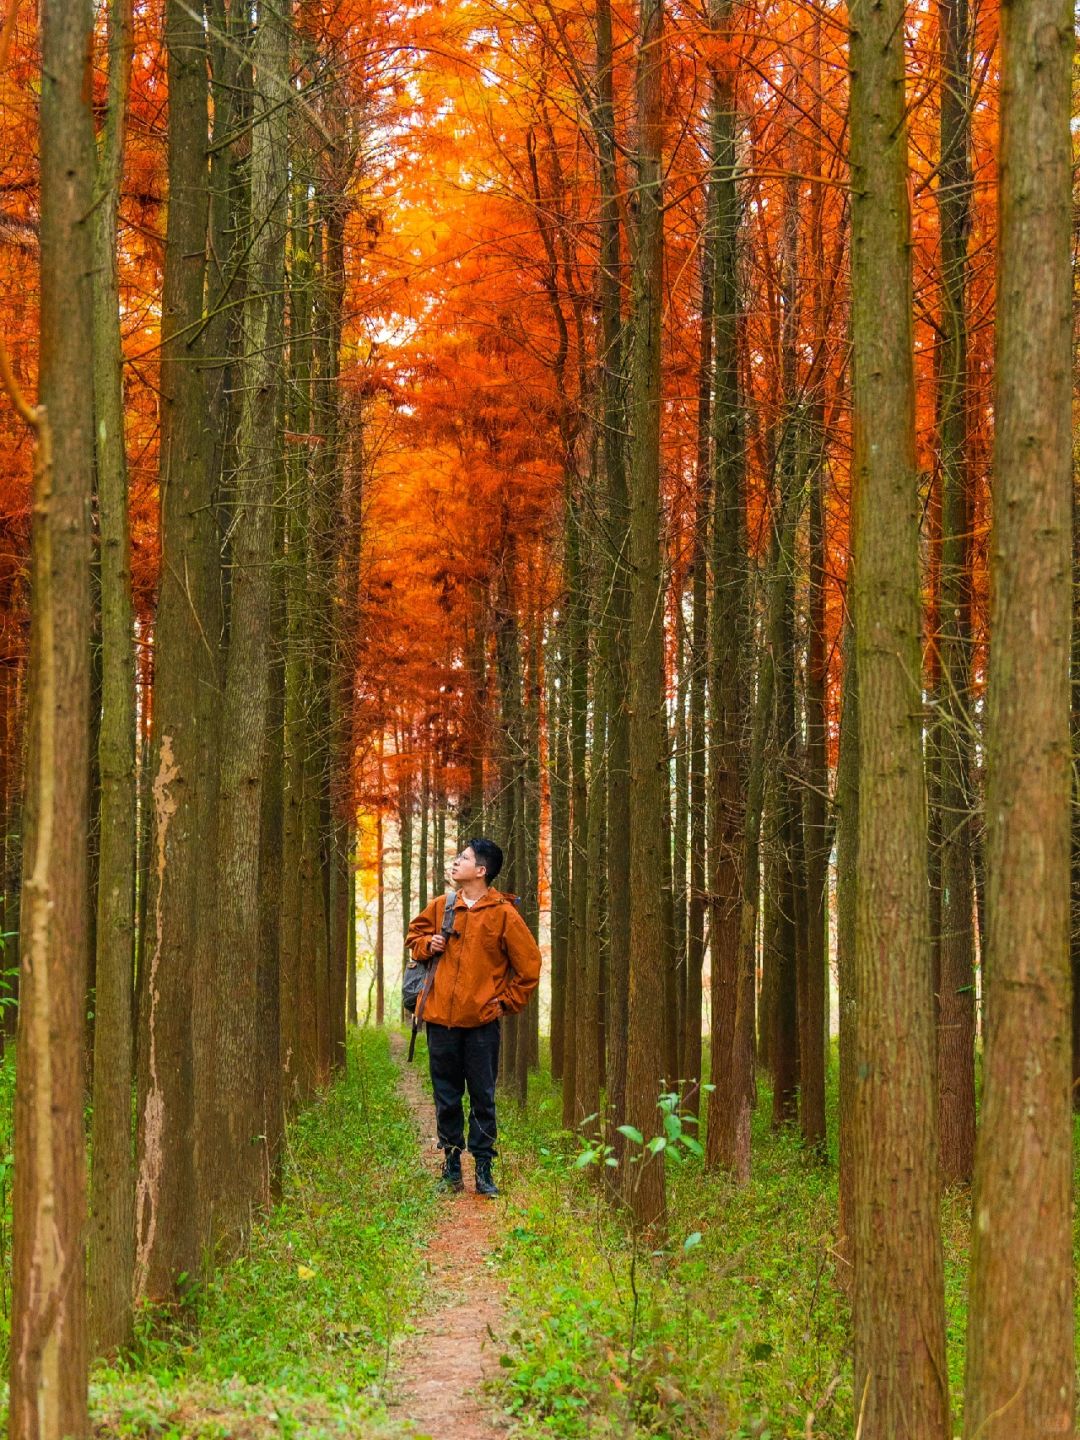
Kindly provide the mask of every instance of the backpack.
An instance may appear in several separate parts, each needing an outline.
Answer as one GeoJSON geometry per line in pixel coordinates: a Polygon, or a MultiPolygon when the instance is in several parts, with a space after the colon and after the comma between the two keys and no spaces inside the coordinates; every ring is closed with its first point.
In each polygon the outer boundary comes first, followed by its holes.
{"type": "MultiPolygon", "coordinates": [[[[402,984],[402,1002],[405,1010],[414,1016],[408,1056],[410,1062],[413,1058],[416,1038],[421,1020],[423,1001],[430,991],[439,955],[435,954],[426,960],[410,960],[404,972],[402,984]]],[[[453,932],[457,894],[451,888],[446,894],[441,933],[446,941],[453,932]]]]}

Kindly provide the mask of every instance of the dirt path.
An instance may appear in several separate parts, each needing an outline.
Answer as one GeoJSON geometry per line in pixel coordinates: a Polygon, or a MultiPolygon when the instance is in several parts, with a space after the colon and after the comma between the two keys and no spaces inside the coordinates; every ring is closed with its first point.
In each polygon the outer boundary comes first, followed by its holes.
{"type": "MultiPolygon", "coordinates": [[[[440,1222],[428,1248],[426,1258],[431,1306],[418,1318],[416,1331],[399,1348],[395,1411],[432,1440],[505,1440],[510,1422],[484,1398],[483,1381],[497,1372],[499,1348],[496,1340],[505,1320],[502,1290],[489,1260],[498,1230],[498,1202],[475,1195],[470,1157],[464,1156],[465,1193],[443,1197],[440,1222]]],[[[442,1156],[436,1145],[434,1110],[420,1080],[417,1065],[405,1064],[406,1047],[399,1035],[393,1035],[391,1047],[402,1074],[402,1088],[418,1124],[426,1163],[435,1175],[441,1170],[442,1156]]]]}

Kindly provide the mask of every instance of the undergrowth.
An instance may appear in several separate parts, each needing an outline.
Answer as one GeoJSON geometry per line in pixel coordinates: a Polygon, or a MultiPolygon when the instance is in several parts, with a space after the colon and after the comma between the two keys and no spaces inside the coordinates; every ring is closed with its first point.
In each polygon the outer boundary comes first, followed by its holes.
{"type": "MultiPolygon", "coordinates": [[[[512,1318],[503,1348],[500,1396],[526,1434],[549,1434],[563,1440],[652,1437],[662,1440],[846,1440],[856,1429],[852,1389],[850,1304],[837,1281],[836,1050],[829,1081],[831,1151],[826,1164],[807,1153],[795,1131],[772,1132],[770,1092],[762,1083],[753,1128],[753,1176],[744,1189],[706,1170],[693,1154],[667,1167],[669,1222],[667,1240],[656,1250],[640,1242],[604,1199],[599,1165],[578,1165],[588,1146],[562,1129],[560,1095],[547,1070],[532,1079],[528,1110],[501,1107],[507,1228],[499,1259],[512,1296],[512,1318]]],[[[949,1376],[954,1412],[959,1409],[962,1391],[970,1205],[965,1192],[945,1194],[942,1207],[949,1376]]]]}
{"type": "Polygon", "coordinates": [[[150,1313],[141,1317],[134,1349],[122,1366],[95,1371],[91,1393],[96,1435],[193,1440],[274,1436],[375,1436],[390,1432],[383,1411],[392,1343],[419,1304],[421,1255],[435,1200],[383,1031],[368,1030],[351,1035],[347,1072],[289,1128],[283,1201],[252,1237],[247,1253],[221,1269],[198,1299],[193,1323],[171,1327],[150,1313]]]}

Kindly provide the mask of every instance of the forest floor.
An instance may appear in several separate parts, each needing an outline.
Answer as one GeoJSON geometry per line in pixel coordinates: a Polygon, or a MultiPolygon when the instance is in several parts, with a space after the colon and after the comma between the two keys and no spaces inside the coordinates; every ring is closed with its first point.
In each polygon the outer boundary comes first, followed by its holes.
{"type": "MultiPolygon", "coordinates": [[[[483,1202],[471,1189],[471,1164],[464,1195],[439,1195],[425,1046],[406,1067],[400,1035],[362,1028],[351,1036],[348,1071],[290,1127],[283,1202],[255,1232],[248,1252],[220,1270],[183,1324],[142,1316],[134,1350],[122,1365],[95,1369],[91,1393],[94,1434],[102,1440],[341,1440],[522,1440],[537,1434],[567,1440],[848,1440],[854,1429],[848,1305],[835,1277],[836,1168],[807,1154],[794,1133],[772,1133],[764,1084],[755,1121],[753,1178],[741,1189],[705,1171],[695,1155],[668,1167],[669,1228],[664,1243],[636,1241],[605,1200],[578,1138],[562,1130],[560,1094],[546,1067],[532,1079],[524,1112],[505,1096],[500,1103],[499,1200],[483,1202]]],[[[946,1195],[943,1207],[950,1383],[955,1409],[961,1396],[969,1212],[966,1196],[946,1195]]],[[[10,1064],[0,1066],[0,1340],[10,1305],[10,1064]]]]}
{"type": "MultiPolygon", "coordinates": [[[[397,1379],[392,1412],[407,1418],[421,1434],[430,1434],[434,1440],[500,1440],[508,1429],[505,1414],[494,1409],[488,1391],[499,1370],[499,1338],[506,1328],[504,1286],[494,1272],[493,1257],[503,1225],[494,1202],[472,1191],[469,1157],[465,1157],[466,1191],[441,1197],[436,1226],[426,1250],[428,1305],[406,1342],[399,1345],[397,1379]]],[[[433,1178],[441,1171],[442,1154],[437,1148],[432,1099],[420,1076],[426,1071],[422,1046],[415,1059],[423,1068],[405,1063],[406,1046],[399,1034],[391,1036],[391,1045],[402,1074],[402,1088],[421,1138],[422,1155],[433,1178]]]]}

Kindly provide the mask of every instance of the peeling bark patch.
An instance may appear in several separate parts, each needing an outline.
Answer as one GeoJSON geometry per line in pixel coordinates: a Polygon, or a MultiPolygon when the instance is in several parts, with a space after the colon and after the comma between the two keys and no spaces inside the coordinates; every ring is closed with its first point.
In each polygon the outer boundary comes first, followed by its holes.
{"type": "Polygon", "coordinates": [[[171,735],[163,735],[161,742],[159,764],[152,788],[156,836],[154,870],[157,887],[154,909],[155,942],[148,969],[147,992],[147,1032],[149,1081],[143,1116],[143,1146],[136,1193],[136,1230],[135,1293],[143,1295],[156,1229],[157,1211],[163,1164],[162,1138],[164,1123],[164,1101],[157,1069],[156,1024],[160,995],[157,978],[162,946],[163,929],[162,896],[166,863],[166,843],[169,826],[178,809],[178,802],[170,788],[181,772],[175,760],[171,735]]]}

